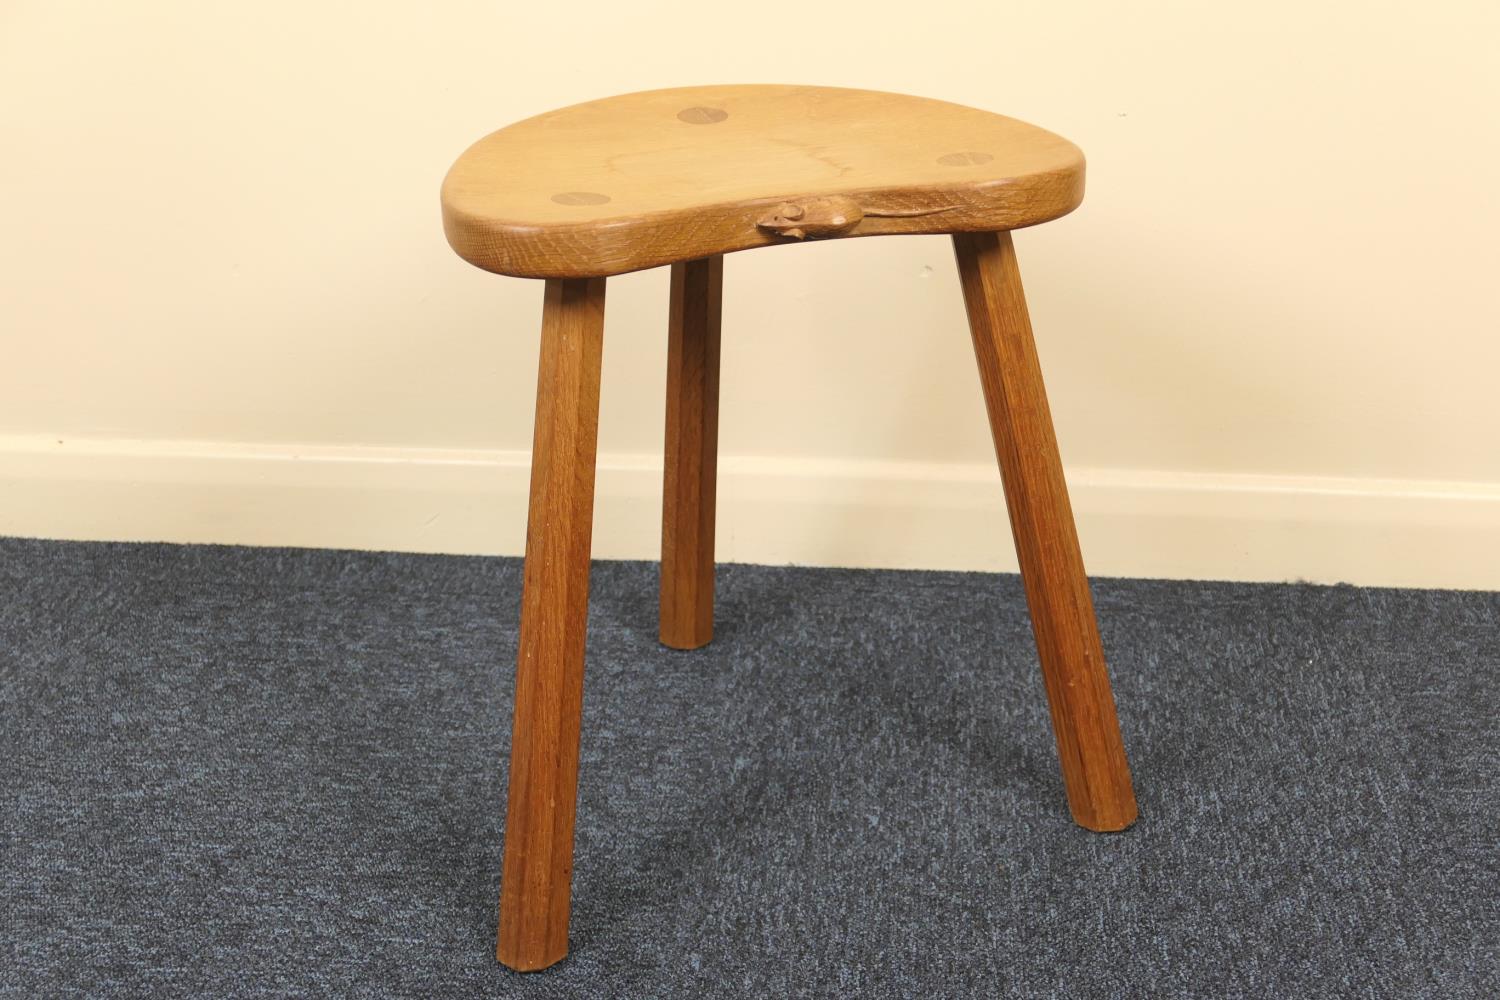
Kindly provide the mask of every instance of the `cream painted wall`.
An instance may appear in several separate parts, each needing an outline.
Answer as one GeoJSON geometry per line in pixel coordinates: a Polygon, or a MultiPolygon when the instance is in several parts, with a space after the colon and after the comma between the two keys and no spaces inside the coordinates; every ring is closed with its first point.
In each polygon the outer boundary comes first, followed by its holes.
{"type": "MultiPolygon", "coordinates": [[[[1017,237],[1090,567],[1100,573],[1500,587],[1500,220],[1499,7],[1490,2],[1008,3],[686,5],[662,3],[223,4],[146,0],[128,5],[5,0],[0,22],[0,534],[519,552],[534,389],[540,286],[470,269],[443,244],[436,195],[446,164],[477,136],[516,118],[608,93],[700,82],[809,82],[912,92],[1005,112],[1067,134],[1090,155],[1089,197],[1075,215],[1017,237]]],[[[726,265],[720,558],[754,561],[1001,568],[1014,565],[950,252],[942,237],[830,243],[732,256],[726,265]]],[[[613,279],[608,298],[596,553],[649,558],[655,547],[663,405],[665,272],[613,279]]]]}

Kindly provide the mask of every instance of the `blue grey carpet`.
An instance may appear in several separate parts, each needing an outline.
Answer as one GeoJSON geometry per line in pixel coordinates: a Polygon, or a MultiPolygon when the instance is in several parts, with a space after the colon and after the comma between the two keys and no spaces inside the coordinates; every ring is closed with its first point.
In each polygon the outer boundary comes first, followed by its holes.
{"type": "Polygon", "coordinates": [[[1500,594],[1101,579],[1094,587],[1143,815],[1125,834],[1088,834],[1068,820],[1021,588],[1016,576],[722,566],[716,642],[688,654],[655,643],[655,566],[603,562],[594,571],[570,958],[550,971],[522,977],[492,960],[520,575],[518,560],[312,551],[0,540],[0,994],[17,997],[1265,997],[1458,998],[1500,996],[1500,775],[1500,594]]]}

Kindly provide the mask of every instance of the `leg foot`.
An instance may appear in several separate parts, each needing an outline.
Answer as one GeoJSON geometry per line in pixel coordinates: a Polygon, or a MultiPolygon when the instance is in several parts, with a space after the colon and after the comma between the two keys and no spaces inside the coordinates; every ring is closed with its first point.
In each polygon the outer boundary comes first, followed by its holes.
{"type": "Polygon", "coordinates": [[[660,603],[660,642],[673,648],[690,649],[705,645],[712,639],[714,606],[714,542],[722,271],[722,254],[672,265],[671,277],[660,603]]]}
{"type": "Polygon", "coordinates": [[[1122,830],[1136,819],[1137,809],[1090,595],[1010,234],[1002,233],[956,233],[953,238],[969,321],[1048,697],[1064,780],[1073,818],[1085,828],[1101,831],[1122,830]]]}
{"type": "Polygon", "coordinates": [[[496,956],[501,963],[522,971],[544,968],[564,958],[567,948],[588,590],[605,281],[596,278],[546,281],[516,685],[509,791],[496,956]]]}

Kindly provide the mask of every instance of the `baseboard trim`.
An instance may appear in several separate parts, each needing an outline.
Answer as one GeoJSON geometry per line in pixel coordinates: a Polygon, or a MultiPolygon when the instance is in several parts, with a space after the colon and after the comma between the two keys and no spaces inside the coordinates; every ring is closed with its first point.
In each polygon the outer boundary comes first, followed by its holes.
{"type": "MultiPolygon", "coordinates": [[[[520,554],[524,537],[530,454],[520,451],[345,447],[15,436],[0,438],[0,534],[64,539],[198,542],[488,554],[520,554]]],[[[1500,484],[1074,468],[1068,475],[1088,567],[1095,575],[1244,580],[1302,580],[1370,585],[1500,589],[1500,484]]],[[[722,562],[1014,571],[999,475],[990,463],[940,464],[726,456],[720,462],[718,556],[722,562]]],[[[661,467],[658,457],[606,453],[599,462],[594,538],[598,558],[655,558],[659,543],[661,467]]]]}

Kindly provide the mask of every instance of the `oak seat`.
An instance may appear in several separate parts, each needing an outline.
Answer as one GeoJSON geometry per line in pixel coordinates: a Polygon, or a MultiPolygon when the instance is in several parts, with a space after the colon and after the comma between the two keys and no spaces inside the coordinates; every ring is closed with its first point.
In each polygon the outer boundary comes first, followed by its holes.
{"type": "Polygon", "coordinates": [[[1085,158],[1075,145],[1044,129],[993,113],[933,99],[855,89],[770,85],[729,85],[658,90],[607,98],[549,112],[500,129],[475,143],[452,165],[441,190],[447,240],[461,257],[484,270],[521,277],[550,278],[603,276],[799,239],[759,224],[785,202],[800,204],[816,198],[849,198],[863,214],[842,236],[1011,230],[1054,219],[1076,208],[1083,196],[1085,158]]]}

